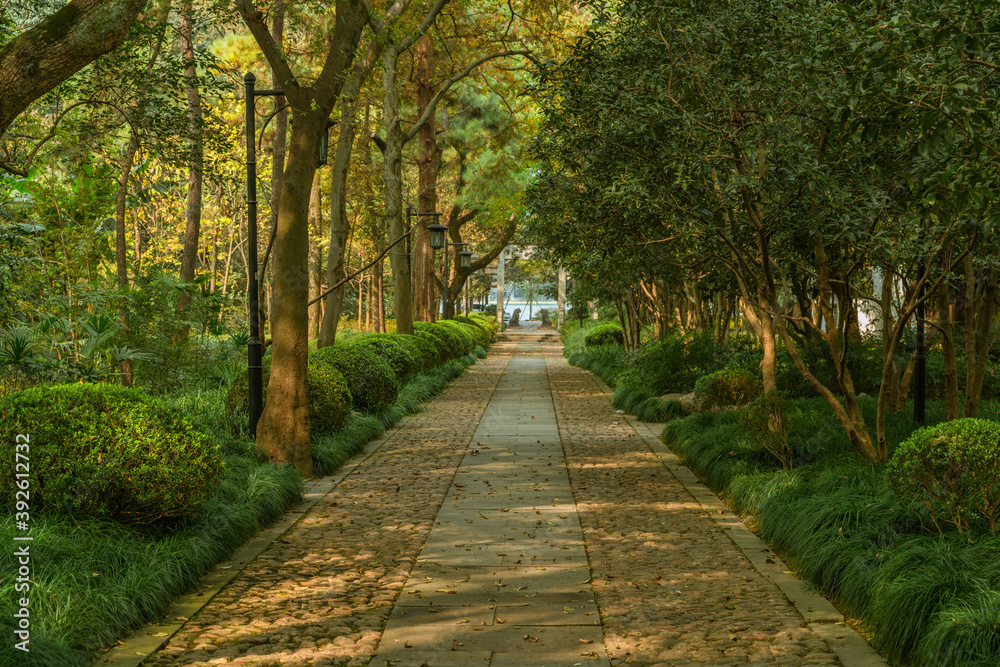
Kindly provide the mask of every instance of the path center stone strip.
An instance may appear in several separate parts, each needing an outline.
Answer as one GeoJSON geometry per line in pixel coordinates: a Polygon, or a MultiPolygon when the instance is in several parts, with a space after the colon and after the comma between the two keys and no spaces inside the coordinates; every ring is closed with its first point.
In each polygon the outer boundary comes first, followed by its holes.
{"type": "Polygon", "coordinates": [[[391,614],[372,666],[429,667],[484,665],[492,667],[518,666],[609,665],[598,611],[592,590],[586,551],[561,444],[544,358],[539,353],[514,356],[499,382],[414,567],[391,614]]]}

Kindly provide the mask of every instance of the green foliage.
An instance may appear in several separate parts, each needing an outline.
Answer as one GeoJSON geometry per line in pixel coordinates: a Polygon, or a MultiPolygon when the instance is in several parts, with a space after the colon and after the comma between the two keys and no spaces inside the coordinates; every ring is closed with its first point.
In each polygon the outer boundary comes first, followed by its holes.
{"type": "MultiPolygon", "coordinates": [[[[113,519],[121,523],[144,524],[173,520],[199,512],[223,473],[222,459],[214,444],[203,434],[192,428],[179,412],[169,409],[140,391],[105,385],[72,384],[32,388],[0,400],[0,440],[4,449],[2,471],[6,479],[14,479],[15,465],[14,446],[16,433],[30,435],[31,507],[34,513],[113,519]]],[[[9,484],[0,493],[0,503],[13,510],[16,486],[9,484]]]]}
{"type": "Polygon", "coordinates": [[[472,336],[475,346],[488,347],[492,340],[492,333],[488,331],[480,319],[458,315],[454,319],[454,321],[464,325],[468,333],[472,336]]]}
{"type": "Polygon", "coordinates": [[[673,334],[645,343],[629,353],[627,360],[628,369],[619,380],[620,384],[631,384],[649,388],[651,395],[661,395],[665,393],[684,393],[692,390],[699,377],[718,368],[719,349],[711,335],[702,333],[673,334]]]}
{"type": "Polygon", "coordinates": [[[753,399],[739,415],[744,439],[763,448],[775,458],[783,469],[790,470],[793,464],[792,452],[788,442],[788,424],[787,417],[788,399],[786,395],[778,391],[771,391],[753,399]]]}
{"type": "Polygon", "coordinates": [[[676,419],[685,417],[688,413],[680,402],[676,400],[662,400],[657,397],[651,397],[644,400],[635,408],[634,413],[638,419],[647,422],[668,422],[676,419]]]}
{"type": "Polygon", "coordinates": [[[589,370],[597,375],[610,387],[614,387],[620,374],[626,369],[625,362],[626,354],[623,344],[610,344],[598,346],[586,347],[579,351],[570,355],[568,359],[570,364],[589,370]]]}
{"type": "MultiPolygon", "coordinates": [[[[311,354],[307,364],[306,386],[310,427],[318,433],[329,432],[344,427],[350,414],[352,403],[352,396],[347,379],[337,369],[313,359],[311,354]]],[[[225,399],[225,412],[231,433],[235,435],[247,435],[248,426],[249,400],[248,371],[244,368],[231,384],[225,399]]],[[[263,399],[266,405],[267,391],[272,357],[268,356],[263,359],[262,368],[263,399]]]]}
{"type": "Polygon", "coordinates": [[[349,344],[353,347],[362,347],[370,350],[387,361],[390,365],[399,382],[405,384],[423,369],[423,356],[410,349],[408,345],[401,341],[401,336],[394,334],[382,334],[374,333],[360,335],[349,344]]]}
{"type": "Polygon", "coordinates": [[[435,366],[439,360],[440,354],[439,350],[435,343],[430,341],[423,337],[416,335],[398,334],[399,341],[418,362],[420,371],[426,371],[435,366]]]}
{"type": "Polygon", "coordinates": [[[437,327],[439,331],[446,332],[446,334],[452,342],[453,357],[463,356],[471,353],[477,343],[469,329],[469,325],[462,324],[454,320],[449,320],[445,319],[436,321],[432,326],[437,327]]]}
{"type": "Polygon", "coordinates": [[[967,533],[984,520],[990,533],[995,534],[1000,513],[1000,423],[986,420],[965,418],[918,430],[897,449],[886,469],[886,478],[894,492],[909,506],[923,508],[938,532],[943,530],[942,524],[950,524],[960,533],[967,533]]]}
{"type": "Polygon", "coordinates": [[[309,354],[311,360],[328,366],[342,374],[353,398],[355,407],[363,410],[374,411],[391,406],[395,401],[399,391],[399,383],[390,365],[373,351],[365,347],[335,345],[317,349],[309,354]]]}
{"type": "Polygon", "coordinates": [[[762,387],[760,379],[754,375],[740,369],[724,369],[704,376],[698,379],[695,385],[694,395],[696,403],[701,409],[718,409],[736,407],[742,407],[761,394],[762,387]]]}
{"type": "Polygon", "coordinates": [[[434,346],[436,353],[433,366],[441,365],[456,356],[455,352],[456,346],[461,345],[460,341],[456,340],[457,336],[450,336],[452,331],[438,327],[431,323],[421,322],[414,322],[414,335],[421,338],[434,346]]]}
{"type": "Polygon", "coordinates": [[[604,322],[588,331],[585,337],[585,344],[588,346],[599,346],[613,344],[624,344],[624,334],[622,328],[617,324],[609,322],[604,322]]]}

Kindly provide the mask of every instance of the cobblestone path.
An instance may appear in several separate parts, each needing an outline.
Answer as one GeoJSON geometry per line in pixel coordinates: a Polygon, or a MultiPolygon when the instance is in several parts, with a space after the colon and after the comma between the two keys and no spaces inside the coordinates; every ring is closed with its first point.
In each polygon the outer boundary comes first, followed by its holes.
{"type": "Polygon", "coordinates": [[[618,417],[591,374],[566,364],[558,344],[501,343],[403,427],[183,627],[146,665],[191,665],[463,667],[573,667],[579,665],[840,665],[830,647],[809,629],[782,593],[756,570],[628,424],[618,417]]]}

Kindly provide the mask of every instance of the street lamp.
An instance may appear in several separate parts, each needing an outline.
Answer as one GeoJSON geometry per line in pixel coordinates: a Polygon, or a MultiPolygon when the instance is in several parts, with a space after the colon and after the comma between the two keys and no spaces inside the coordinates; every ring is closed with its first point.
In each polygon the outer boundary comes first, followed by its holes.
{"type": "Polygon", "coordinates": [[[447,226],[436,222],[426,227],[429,233],[429,244],[432,249],[438,250],[444,247],[445,243],[445,233],[447,230],[447,226]]]}
{"type": "MultiPolygon", "coordinates": [[[[257,97],[283,97],[283,90],[255,90],[256,77],[251,73],[247,73],[244,78],[245,84],[245,115],[248,225],[248,274],[249,308],[248,374],[249,428],[251,437],[256,439],[257,423],[262,412],[263,398],[262,365],[262,344],[260,332],[257,268],[257,226],[256,157],[255,143],[256,129],[256,111],[255,102],[257,97]]],[[[320,146],[320,165],[325,164],[329,145],[329,129],[334,123],[328,120],[320,146]]]]}
{"type": "MultiPolygon", "coordinates": [[[[436,212],[415,212],[412,205],[408,204],[406,210],[406,251],[408,270],[411,268],[411,239],[410,235],[411,227],[411,218],[415,213],[418,218],[418,223],[420,217],[429,217],[437,219],[443,214],[436,212]]],[[[444,236],[443,230],[447,230],[447,227],[436,222],[426,227],[430,232],[430,245],[432,249],[438,249],[443,242],[444,236]],[[438,245],[435,245],[435,233],[431,228],[440,228],[440,232],[437,239],[438,245]]]]}

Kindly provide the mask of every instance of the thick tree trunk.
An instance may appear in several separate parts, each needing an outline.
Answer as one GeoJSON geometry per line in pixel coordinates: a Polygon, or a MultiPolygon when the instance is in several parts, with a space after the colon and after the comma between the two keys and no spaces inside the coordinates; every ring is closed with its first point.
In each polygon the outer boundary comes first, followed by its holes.
{"type": "Polygon", "coordinates": [[[305,379],[308,349],[308,314],[306,306],[309,288],[308,253],[308,218],[311,187],[316,168],[318,139],[326,118],[314,113],[297,114],[291,135],[291,148],[283,179],[273,254],[273,297],[271,325],[273,333],[271,374],[267,387],[267,399],[258,427],[257,442],[275,461],[292,463],[301,475],[308,477],[312,472],[308,410],[305,379]]]}
{"type": "Polygon", "coordinates": [[[8,43],[0,52],[0,137],[4,134],[12,121],[32,103],[100,56],[112,50],[124,39],[139,13],[146,4],[145,0],[73,0],[61,9],[8,43]]]}
{"type": "MultiPolygon", "coordinates": [[[[431,217],[418,215],[414,225],[415,232],[412,238],[412,250],[414,318],[421,321],[431,321],[435,310],[434,253],[429,244],[429,238],[426,232],[426,225],[438,221],[431,217]]],[[[431,213],[437,211],[437,172],[440,150],[437,143],[435,118],[433,113],[419,131],[420,150],[418,157],[418,213],[431,213]]],[[[432,84],[434,53],[433,37],[425,35],[418,43],[415,61],[415,70],[417,89],[417,117],[423,116],[436,93],[432,84]]]]}
{"type": "MultiPolygon", "coordinates": [[[[385,129],[384,170],[385,205],[388,240],[390,244],[404,236],[401,184],[402,178],[402,152],[404,140],[399,117],[399,95],[397,79],[398,46],[389,43],[383,51],[384,131],[385,129]]],[[[393,279],[397,333],[413,334],[413,325],[410,278],[406,259],[405,244],[400,243],[389,254],[393,279]]]]}
{"type": "MultiPolygon", "coordinates": [[[[188,109],[188,127],[191,156],[188,166],[188,185],[185,236],[180,269],[180,279],[184,282],[194,282],[197,262],[197,253],[200,241],[200,228],[202,212],[203,160],[204,147],[202,130],[203,114],[194,54],[193,35],[192,4],[191,0],[182,0],[180,7],[181,20],[180,27],[182,46],[182,59],[185,65],[184,78],[188,109]]],[[[182,311],[191,300],[189,293],[182,290],[178,296],[178,306],[182,311]]],[[[187,335],[186,327],[183,335],[187,335]]]]}

